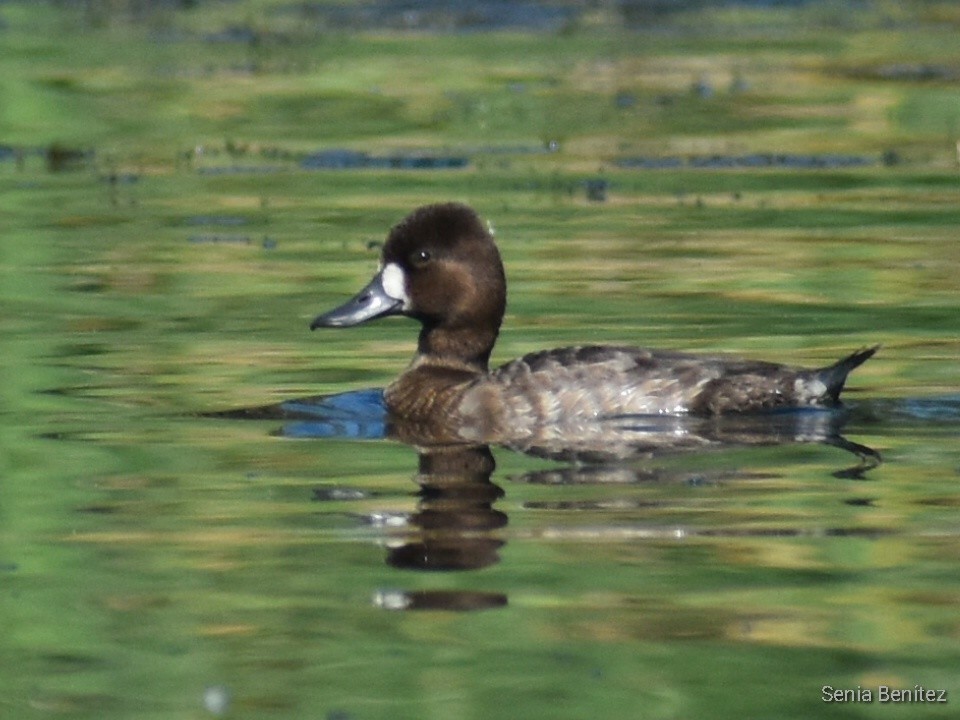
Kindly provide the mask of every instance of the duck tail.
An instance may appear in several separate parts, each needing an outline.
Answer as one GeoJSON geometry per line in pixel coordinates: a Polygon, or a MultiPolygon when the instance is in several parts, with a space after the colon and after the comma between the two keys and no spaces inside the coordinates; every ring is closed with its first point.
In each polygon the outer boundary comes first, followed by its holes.
{"type": "Polygon", "coordinates": [[[870,358],[881,348],[880,344],[872,347],[861,349],[824,368],[815,371],[816,377],[827,387],[823,397],[828,399],[833,403],[839,402],[839,397],[849,373],[858,367],[870,358]]]}

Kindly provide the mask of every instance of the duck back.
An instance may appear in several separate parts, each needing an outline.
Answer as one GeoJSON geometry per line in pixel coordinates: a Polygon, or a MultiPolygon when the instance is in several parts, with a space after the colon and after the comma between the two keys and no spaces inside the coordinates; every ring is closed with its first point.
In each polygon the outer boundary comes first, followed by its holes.
{"type": "Polygon", "coordinates": [[[509,362],[473,384],[471,393],[482,396],[467,404],[470,411],[477,410],[477,404],[503,416],[511,427],[629,415],[684,414],[705,415],[768,411],[786,407],[829,407],[835,405],[848,373],[871,356],[877,348],[859,351],[823,369],[806,369],[772,363],[616,346],[576,346],[533,353],[509,362]]]}

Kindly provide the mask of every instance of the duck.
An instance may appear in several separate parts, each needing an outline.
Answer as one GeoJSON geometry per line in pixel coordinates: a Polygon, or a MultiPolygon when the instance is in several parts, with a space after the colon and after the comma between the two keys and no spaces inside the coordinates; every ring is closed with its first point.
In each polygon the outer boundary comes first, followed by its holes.
{"type": "Polygon", "coordinates": [[[840,407],[840,396],[849,373],[873,356],[880,346],[859,349],[827,367],[809,368],[717,355],[704,355],[621,345],[585,344],[533,352],[491,369],[490,360],[506,310],[507,286],[503,263],[491,231],[472,207],[456,201],[420,206],[391,228],[383,245],[378,270],[370,282],[347,302],[314,318],[309,328],[347,328],[388,316],[405,316],[421,323],[416,351],[408,367],[384,389],[383,397],[389,416],[401,420],[467,428],[462,434],[478,440],[534,432],[536,428],[588,423],[603,419],[644,416],[712,417],[840,407]]]}

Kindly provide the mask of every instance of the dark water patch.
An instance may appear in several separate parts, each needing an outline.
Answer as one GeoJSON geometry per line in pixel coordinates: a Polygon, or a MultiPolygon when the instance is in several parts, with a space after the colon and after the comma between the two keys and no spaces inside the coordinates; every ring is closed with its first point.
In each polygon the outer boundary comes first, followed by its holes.
{"type": "Polygon", "coordinates": [[[151,29],[149,33],[150,40],[158,44],[176,44],[192,42],[200,42],[210,44],[235,44],[255,47],[267,44],[288,44],[294,42],[294,37],[286,33],[256,27],[246,23],[235,23],[226,25],[219,29],[202,32],[183,27],[156,27],[151,29]]]}
{"type": "Polygon", "coordinates": [[[52,431],[48,432],[38,433],[33,437],[42,440],[81,442],[87,442],[91,438],[80,432],[52,431]]]}
{"type": "Polygon", "coordinates": [[[899,416],[924,422],[946,422],[955,423],[960,422],[960,395],[926,398],[910,398],[900,401],[894,408],[894,413],[899,416]]]}
{"type": "Polygon", "coordinates": [[[960,497],[954,496],[947,496],[943,497],[924,498],[917,500],[917,504],[922,506],[948,508],[956,508],[960,507],[960,497]]]}
{"type": "Polygon", "coordinates": [[[194,35],[188,30],[181,26],[176,27],[168,26],[151,28],[147,34],[151,41],[158,44],[169,44],[185,42],[194,39],[194,35]]]}
{"type": "Polygon", "coordinates": [[[388,154],[373,154],[365,151],[346,148],[330,148],[306,154],[272,145],[226,143],[223,147],[205,146],[180,153],[180,161],[195,165],[196,172],[206,175],[264,174],[281,172],[296,166],[308,170],[438,170],[467,168],[471,163],[471,158],[540,155],[556,153],[561,149],[558,141],[548,141],[543,143],[469,146],[459,147],[452,151],[400,151],[388,154]],[[255,161],[249,163],[201,164],[201,159],[227,158],[234,160],[249,158],[255,161]],[[257,163],[256,159],[265,160],[263,164],[257,163]]]}
{"type": "Polygon", "coordinates": [[[319,29],[360,31],[382,29],[429,32],[485,32],[511,30],[530,32],[556,32],[576,21],[583,11],[580,3],[566,2],[547,3],[531,1],[489,0],[460,0],[454,3],[447,0],[386,0],[378,3],[334,4],[312,2],[294,3],[279,9],[280,13],[296,15],[319,29]]]}
{"type": "Polygon", "coordinates": [[[905,82],[953,82],[960,79],[960,68],[940,64],[920,63],[892,63],[878,66],[851,70],[848,75],[857,79],[878,80],[905,82]]]}
{"type": "Polygon", "coordinates": [[[371,159],[369,155],[363,152],[339,149],[332,149],[315,153],[308,156],[301,161],[300,166],[309,169],[351,169],[371,167],[371,159]]]}
{"type": "Polygon", "coordinates": [[[692,82],[690,88],[690,93],[696,97],[702,99],[711,99],[715,94],[715,88],[708,78],[704,77],[701,77],[692,82]]]}
{"type": "Polygon", "coordinates": [[[685,163],[684,159],[677,157],[642,157],[624,158],[616,161],[616,165],[623,168],[634,169],[673,169],[683,167],[685,163]]]}
{"type": "Polygon", "coordinates": [[[79,333],[120,332],[136,330],[144,325],[141,320],[123,317],[110,317],[94,315],[82,315],[64,319],[63,324],[68,332],[79,333]]]}
{"type": "Polygon", "coordinates": [[[218,31],[206,33],[201,37],[204,42],[217,44],[224,43],[234,43],[252,45],[258,45],[266,39],[263,33],[247,25],[230,25],[218,31]]]}
{"type": "MultiPolygon", "coordinates": [[[[52,3],[60,12],[69,9],[75,9],[78,13],[70,18],[81,23],[85,28],[99,28],[124,23],[133,25],[166,26],[169,22],[171,11],[188,11],[200,4],[201,0],[57,0],[52,3]]],[[[39,5],[41,3],[26,3],[39,5]]]]}
{"type": "Polygon", "coordinates": [[[341,709],[335,709],[328,712],[323,720],[356,720],[357,716],[349,711],[341,709]]]}
{"type": "Polygon", "coordinates": [[[197,168],[197,172],[202,175],[209,175],[213,176],[226,175],[256,175],[280,173],[288,169],[278,165],[226,165],[224,166],[209,166],[197,168]]]}
{"type": "Polygon", "coordinates": [[[45,156],[47,170],[52,173],[56,173],[81,170],[89,166],[95,157],[94,151],[90,149],[82,149],[69,147],[56,142],[47,147],[45,156]]]}
{"type": "Polygon", "coordinates": [[[101,181],[113,186],[125,186],[134,185],[141,181],[141,175],[134,173],[109,173],[100,177],[101,181]]]}
{"type": "Polygon", "coordinates": [[[960,395],[937,396],[895,399],[879,398],[861,401],[850,407],[852,420],[870,425],[889,424],[899,427],[906,424],[927,424],[942,425],[947,427],[960,426],[960,395]]]}
{"type": "Polygon", "coordinates": [[[96,155],[94,150],[69,147],[56,142],[46,146],[0,145],[0,162],[14,162],[19,170],[26,169],[28,161],[39,158],[48,172],[57,173],[85,169],[92,166],[96,155]]]}
{"type": "Polygon", "coordinates": [[[9,161],[13,161],[22,156],[23,150],[12,146],[4,145],[0,145],[0,162],[9,161]]]}
{"type": "Polygon", "coordinates": [[[430,590],[413,591],[380,589],[374,594],[373,603],[376,607],[388,610],[440,610],[461,612],[501,608],[507,606],[508,600],[506,594],[480,591],[430,590]]]}
{"type": "Polygon", "coordinates": [[[75,511],[80,514],[103,515],[110,515],[115,514],[120,511],[120,506],[116,505],[96,504],[91,505],[86,505],[75,508],[75,511]]]}
{"type": "Polygon", "coordinates": [[[676,15],[687,15],[712,8],[720,8],[746,6],[762,10],[787,7],[802,7],[818,0],[684,0],[680,3],[676,0],[619,0],[616,7],[622,21],[628,29],[646,31],[660,23],[666,22],[676,15]]]}
{"type": "Polygon", "coordinates": [[[685,168],[710,170],[732,168],[831,169],[869,166],[877,164],[878,159],[870,156],[835,154],[784,154],[754,153],[743,155],[704,155],[684,157],[674,156],[643,156],[620,158],[613,163],[620,168],[649,170],[685,168]]]}
{"type": "Polygon", "coordinates": [[[417,170],[458,169],[468,166],[469,161],[466,157],[449,155],[409,154],[399,154],[383,156],[370,155],[364,152],[344,149],[330,149],[311,154],[301,160],[300,167],[309,170],[387,169],[417,170]]]}
{"type": "Polygon", "coordinates": [[[114,206],[118,206],[125,202],[127,205],[134,206],[138,204],[136,197],[133,195],[132,188],[140,182],[141,176],[135,173],[110,172],[100,177],[100,180],[106,184],[108,189],[108,196],[110,204],[114,206]]]}
{"type": "Polygon", "coordinates": [[[69,292],[88,293],[97,293],[105,291],[109,286],[106,280],[85,278],[83,279],[77,279],[64,288],[69,292]]]}
{"type": "Polygon", "coordinates": [[[585,189],[587,199],[593,202],[602,202],[606,201],[609,187],[609,183],[606,179],[600,178],[587,179],[583,184],[585,189]]]}
{"type": "Polygon", "coordinates": [[[687,529],[684,535],[692,537],[731,538],[796,538],[811,537],[815,538],[842,537],[855,537],[867,539],[878,539],[898,534],[890,529],[874,527],[831,527],[815,528],[775,527],[745,528],[727,527],[715,529],[687,529]]]}
{"type": "Polygon", "coordinates": [[[109,354],[114,348],[104,343],[88,342],[79,342],[77,343],[66,343],[58,346],[57,351],[51,357],[61,358],[68,357],[72,358],[77,357],[90,357],[101,356],[109,354]]]}
{"type": "Polygon", "coordinates": [[[86,655],[75,653],[60,652],[41,655],[42,659],[55,666],[55,670],[77,670],[87,668],[103,667],[105,663],[103,659],[92,655],[86,655]]]}
{"type": "Polygon", "coordinates": [[[302,74],[304,69],[300,66],[292,66],[265,63],[257,61],[243,61],[221,65],[210,63],[198,67],[174,65],[170,65],[157,67],[153,72],[160,77],[184,80],[201,79],[208,79],[223,76],[234,76],[247,77],[269,73],[274,74],[302,74]]]}
{"type": "Polygon", "coordinates": [[[627,500],[623,499],[615,499],[611,500],[571,500],[549,501],[530,501],[523,503],[522,508],[536,510],[563,511],[573,511],[577,512],[590,511],[600,511],[611,512],[644,509],[660,509],[670,507],[670,503],[665,501],[653,500],[648,501],[636,499],[627,500]]]}
{"type": "Polygon", "coordinates": [[[232,227],[241,226],[247,224],[248,220],[244,217],[233,215],[193,215],[185,218],[183,222],[187,225],[219,226],[232,227]]]}

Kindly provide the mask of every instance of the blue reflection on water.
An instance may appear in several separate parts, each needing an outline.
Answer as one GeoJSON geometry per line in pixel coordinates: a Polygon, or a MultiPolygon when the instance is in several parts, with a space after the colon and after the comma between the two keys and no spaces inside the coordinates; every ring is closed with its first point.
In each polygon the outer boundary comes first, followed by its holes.
{"type": "Polygon", "coordinates": [[[900,402],[896,408],[896,414],[921,421],[955,421],[960,420],[960,395],[948,395],[948,396],[924,398],[907,398],[900,402]]]}
{"type": "Polygon", "coordinates": [[[334,395],[288,401],[281,404],[284,415],[298,419],[283,426],[283,435],[290,437],[313,438],[383,439],[386,434],[386,411],[382,389],[377,388],[343,393],[334,395]]]}
{"type": "MultiPolygon", "coordinates": [[[[382,388],[372,388],[324,396],[318,396],[291,400],[278,405],[282,417],[286,420],[280,432],[283,436],[298,438],[384,439],[387,432],[387,415],[382,388]]],[[[844,409],[840,412],[817,409],[793,409],[756,416],[727,418],[727,426],[736,429],[752,418],[770,426],[771,432],[793,430],[792,434],[801,434],[806,425],[811,432],[816,426],[820,435],[831,435],[825,427],[835,422],[837,434],[847,419],[871,424],[893,422],[945,424],[951,426],[960,421],[960,395],[946,395],[937,397],[869,400],[844,409]]],[[[619,417],[621,431],[630,430],[642,433],[656,428],[662,431],[670,424],[694,423],[703,419],[681,416],[619,417]]]]}

